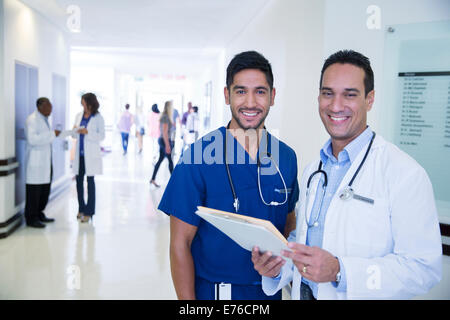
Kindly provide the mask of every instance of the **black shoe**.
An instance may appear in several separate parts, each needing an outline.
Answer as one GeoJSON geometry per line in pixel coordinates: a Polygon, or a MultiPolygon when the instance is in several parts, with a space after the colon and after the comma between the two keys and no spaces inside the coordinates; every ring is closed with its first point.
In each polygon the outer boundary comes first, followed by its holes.
{"type": "Polygon", "coordinates": [[[29,222],[26,223],[26,225],[30,227],[37,228],[44,228],[46,227],[45,224],[44,224],[37,220],[29,222]]]}
{"type": "Polygon", "coordinates": [[[54,222],[55,220],[54,218],[50,218],[46,217],[44,213],[40,213],[39,217],[39,221],[42,222],[51,223],[49,222],[54,222]]]}

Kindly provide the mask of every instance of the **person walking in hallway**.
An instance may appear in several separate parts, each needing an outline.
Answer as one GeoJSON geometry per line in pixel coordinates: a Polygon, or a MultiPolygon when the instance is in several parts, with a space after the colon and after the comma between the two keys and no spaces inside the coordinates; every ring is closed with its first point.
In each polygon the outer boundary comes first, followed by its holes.
{"type": "Polygon", "coordinates": [[[36,103],[37,109],[27,118],[25,128],[25,134],[27,143],[26,152],[26,196],[25,215],[27,227],[42,228],[46,226],[41,222],[53,222],[54,218],[49,218],[45,216],[44,211],[48,201],[50,193],[52,176],[52,141],[61,134],[59,130],[51,130],[48,119],[52,111],[52,105],[47,97],[40,97],[36,103]]]}
{"type": "Polygon", "coordinates": [[[118,124],[118,127],[121,133],[123,151],[124,151],[123,155],[127,154],[128,143],[129,139],[129,135],[131,127],[132,126],[134,121],[133,116],[129,111],[130,105],[126,103],[125,108],[126,109],[122,114],[118,124]]]}
{"type": "Polygon", "coordinates": [[[171,154],[174,146],[174,142],[170,138],[170,133],[172,129],[175,125],[174,118],[172,114],[173,110],[173,101],[166,101],[163,113],[161,114],[160,121],[160,129],[161,135],[158,140],[159,146],[159,152],[160,154],[159,159],[155,166],[152,177],[150,183],[156,187],[161,187],[156,183],[155,179],[160,166],[165,157],[169,162],[169,170],[171,174],[173,170],[173,163],[171,154]]]}
{"type": "Polygon", "coordinates": [[[188,102],[187,107],[189,108],[188,109],[183,115],[181,121],[181,136],[183,143],[181,151],[181,159],[183,156],[185,148],[186,150],[187,145],[186,141],[188,133],[189,133],[187,129],[186,128],[187,119],[190,113],[192,113],[193,109],[192,102],[188,102]]]}
{"type": "Polygon", "coordinates": [[[160,136],[160,126],[159,124],[160,112],[157,104],[153,104],[151,110],[151,111],[148,115],[148,134],[151,139],[152,148],[151,146],[152,154],[152,158],[153,164],[156,164],[158,157],[158,152],[159,148],[158,144],[158,140],[160,136]]]}
{"type": "Polygon", "coordinates": [[[83,107],[83,111],[76,116],[74,127],[75,132],[72,137],[77,139],[75,158],[73,166],[73,171],[76,176],[77,193],[79,208],[77,217],[82,222],[88,222],[95,213],[95,185],[94,176],[98,174],[102,174],[102,163],[100,143],[105,138],[104,119],[98,111],[100,105],[94,93],[87,93],[82,96],[81,103],[83,107]],[[84,200],[84,175],[87,175],[88,193],[87,204],[84,200]]]}
{"type": "Polygon", "coordinates": [[[198,112],[198,108],[199,107],[195,106],[192,108],[192,112],[188,115],[186,125],[186,135],[185,142],[186,140],[186,145],[189,145],[193,143],[198,139],[199,131],[199,121],[200,123],[198,112]]]}

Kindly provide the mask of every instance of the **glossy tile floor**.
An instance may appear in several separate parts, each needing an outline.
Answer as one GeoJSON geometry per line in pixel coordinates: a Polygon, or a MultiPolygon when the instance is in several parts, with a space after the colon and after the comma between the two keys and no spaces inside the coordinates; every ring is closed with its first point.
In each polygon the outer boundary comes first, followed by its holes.
{"type": "Polygon", "coordinates": [[[149,179],[153,171],[152,156],[150,141],[145,141],[143,154],[137,155],[134,147],[135,139],[130,139],[129,155],[123,156],[120,147],[120,138],[117,138],[113,151],[103,158],[104,174],[96,177],[96,213],[92,222],[88,224],[79,223],[76,218],[78,208],[76,190],[74,180],[68,190],[49,203],[45,211],[48,216],[57,219],[54,223],[47,224],[46,229],[35,229],[23,226],[7,238],[0,240],[0,299],[176,299],[176,295],[172,284],[168,251],[169,229],[169,218],[164,214],[156,210],[169,176],[167,159],[162,163],[156,181],[163,186],[157,190],[149,186],[149,179]]]}

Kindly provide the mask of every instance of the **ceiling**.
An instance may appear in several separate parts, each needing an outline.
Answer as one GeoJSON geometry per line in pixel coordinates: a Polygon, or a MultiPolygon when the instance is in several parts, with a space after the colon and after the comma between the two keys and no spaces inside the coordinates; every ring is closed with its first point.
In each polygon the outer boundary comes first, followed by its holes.
{"type": "Polygon", "coordinates": [[[69,15],[66,11],[71,4],[79,7],[80,11],[81,33],[71,33],[71,42],[73,46],[105,47],[184,49],[222,48],[227,46],[230,41],[240,33],[270,0],[126,0],[21,0],[26,4],[38,11],[48,19],[67,31],[67,22],[69,15]]]}

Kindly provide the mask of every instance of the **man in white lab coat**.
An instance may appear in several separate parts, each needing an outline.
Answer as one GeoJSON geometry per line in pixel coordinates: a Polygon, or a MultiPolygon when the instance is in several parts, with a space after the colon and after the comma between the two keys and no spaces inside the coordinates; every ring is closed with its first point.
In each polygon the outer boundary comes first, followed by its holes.
{"type": "Polygon", "coordinates": [[[50,192],[50,188],[52,176],[52,141],[60,134],[60,130],[51,130],[48,122],[48,118],[52,111],[52,105],[48,98],[42,97],[37,100],[37,109],[26,119],[25,133],[27,142],[26,161],[26,201],[25,212],[26,224],[31,227],[38,228],[43,228],[46,226],[41,222],[53,222],[54,219],[46,217],[43,211],[47,204],[50,192]]]}
{"type": "Polygon", "coordinates": [[[187,117],[186,125],[185,140],[186,145],[189,145],[193,143],[198,139],[199,129],[199,124],[198,107],[194,106],[191,111],[187,117]]]}
{"type": "Polygon", "coordinates": [[[300,198],[297,208],[297,226],[288,239],[288,248],[282,254],[292,260],[285,260],[267,253],[261,254],[256,246],[251,254],[255,269],[262,275],[263,290],[269,295],[274,294],[292,281],[292,299],[407,299],[425,293],[440,281],[442,270],[442,247],[437,212],[431,183],[424,169],[413,159],[394,145],[375,134],[367,124],[367,113],[374,103],[374,77],[368,58],[357,52],[346,50],[333,54],[326,60],[322,69],[319,97],[319,114],[330,138],[320,152],[320,158],[305,168],[300,185],[300,198]]]}

